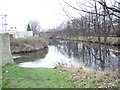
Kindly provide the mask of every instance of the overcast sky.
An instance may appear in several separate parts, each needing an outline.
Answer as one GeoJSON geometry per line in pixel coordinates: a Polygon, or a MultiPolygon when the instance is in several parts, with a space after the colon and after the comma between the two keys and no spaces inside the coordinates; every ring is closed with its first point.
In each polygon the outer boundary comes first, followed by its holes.
{"type": "Polygon", "coordinates": [[[0,0],[0,14],[4,14],[8,15],[7,18],[8,28],[11,27],[17,27],[17,29],[21,31],[21,30],[23,31],[30,20],[36,20],[40,22],[41,26],[41,27],[46,29],[48,28],[52,28],[59,24],[61,23],[59,22],[63,22],[62,21],[67,19],[68,18],[59,14],[62,14],[63,12],[58,6],[57,0],[0,0]]]}
{"type": "MultiPolygon", "coordinates": [[[[8,15],[7,18],[8,28],[13,27],[17,27],[17,30],[20,31],[26,30],[26,26],[30,20],[36,20],[40,22],[42,28],[45,29],[56,27],[58,25],[63,21],[68,20],[68,18],[69,17],[60,15],[65,13],[58,7],[60,7],[57,1],[58,0],[0,0],[0,14],[4,14],[8,15]]],[[[113,0],[106,0],[108,3],[113,0]]],[[[69,2],[73,1],[75,0],[68,0],[69,2]]],[[[70,11],[72,12],[76,15],[72,10],[70,11]]],[[[84,0],[80,0],[82,1],[84,0]]]]}

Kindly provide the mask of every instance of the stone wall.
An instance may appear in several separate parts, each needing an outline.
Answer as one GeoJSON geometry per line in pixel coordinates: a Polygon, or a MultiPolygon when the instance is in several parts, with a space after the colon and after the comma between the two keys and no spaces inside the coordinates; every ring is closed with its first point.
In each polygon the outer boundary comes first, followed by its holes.
{"type": "Polygon", "coordinates": [[[0,66],[4,66],[6,64],[10,62],[13,62],[13,60],[10,49],[10,38],[9,34],[5,33],[7,34],[0,34],[0,66]]]}

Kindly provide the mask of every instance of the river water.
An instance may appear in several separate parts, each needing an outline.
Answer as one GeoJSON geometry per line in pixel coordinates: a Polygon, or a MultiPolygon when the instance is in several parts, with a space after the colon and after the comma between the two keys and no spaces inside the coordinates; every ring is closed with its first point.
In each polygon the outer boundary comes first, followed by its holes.
{"type": "Polygon", "coordinates": [[[82,66],[83,67],[97,71],[106,70],[117,70],[120,64],[119,65],[120,55],[120,48],[111,46],[102,45],[100,49],[98,44],[91,44],[80,42],[74,42],[63,40],[53,40],[49,42],[51,43],[50,44],[47,49],[41,51],[33,52],[34,53],[19,54],[19,56],[22,56],[16,59],[14,59],[14,62],[18,65],[16,66],[23,67],[34,68],[41,67],[54,68],[59,63],[63,63],[67,65],[68,67],[72,65],[74,65],[80,67],[82,66]]]}

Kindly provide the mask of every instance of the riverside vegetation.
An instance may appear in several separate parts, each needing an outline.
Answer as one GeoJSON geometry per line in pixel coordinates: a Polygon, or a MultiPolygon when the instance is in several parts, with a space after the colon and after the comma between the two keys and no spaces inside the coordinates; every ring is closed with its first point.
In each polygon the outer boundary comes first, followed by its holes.
{"type": "MultiPolygon", "coordinates": [[[[80,41],[85,42],[98,43],[99,42],[97,37],[84,37],[80,36],[78,37],[74,37],[70,36],[72,37],[67,36],[67,37],[62,36],[58,36],[53,38],[62,39],[74,41],[80,41]]],[[[106,44],[109,45],[119,46],[120,44],[120,38],[118,37],[107,37],[107,39],[106,44]]],[[[104,37],[100,37],[101,41],[101,44],[104,44],[104,37]]]]}
{"type": "Polygon", "coordinates": [[[14,53],[21,53],[32,52],[40,50],[46,48],[48,43],[47,42],[45,37],[26,37],[28,38],[23,38],[13,39],[15,38],[11,39],[10,45],[11,47],[11,52],[14,53]]]}
{"type": "Polygon", "coordinates": [[[2,89],[2,67],[0,65],[0,89],[2,89]]]}
{"type": "Polygon", "coordinates": [[[59,64],[54,68],[28,68],[18,67],[14,64],[8,64],[4,66],[2,72],[3,77],[2,80],[2,88],[119,88],[118,81],[119,81],[117,72],[101,72],[89,71],[83,68],[84,67],[77,68],[74,66],[72,66],[69,68],[66,67],[65,64],[59,64]]]}

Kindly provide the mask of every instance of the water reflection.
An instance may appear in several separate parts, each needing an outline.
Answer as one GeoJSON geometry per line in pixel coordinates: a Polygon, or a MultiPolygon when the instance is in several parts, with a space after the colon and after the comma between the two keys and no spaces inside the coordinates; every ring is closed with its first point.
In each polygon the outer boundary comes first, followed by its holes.
{"type": "Polygon", "coordinates": [[[118,50],[118,48],[100,45],[96,44],[92,44],[77,42],[73,41],[75,42],[60,40],[51,40],[50,43],[49,50],[44,50],[37,53],[32,53],[34,54],[29,53],[28,55],[22,55],[22,57],[14,61],[19,65],[17,66],[26,67],[44,67],[53,68],[59,62],[67,63],[69,65],[74,65],[81,66],[81,65],[86,67],[91,68],[94,70],[114,70],[118,69],[118,62],[120,58],[120,50],[118,50]]]}
{"type": "Polygon", "coordinates": [[[98,44],[90,44],[86,43],[74,42],[67,41],[67,43],[63,41],[60,41],[60,45],[59,43],[58,45],[53,43],[53,45],[55,45],[60,52],[67,55],[70,59],[70,57],[74,57],[77,61],[79,61],[80,64],[81,62],[85,64],[83,65],[91,68],[95,70],[111,70],[111,69],[113,70],[118,69],[119,53],[120,53],[117,47],[116,50],[113,46],[111,49],[111,47],[103,45],[99,46],[98,44]]]}
{"type": "Polygon", "coordinates": [[[14,59],[14,62],[17,64],[27,62],[33,62],[40,59],[45,58],[45,57],[48,52],[48,48],[45,49],[40,51],[29,53],[19,54],[20,57],[21,55],[21,57],[14,59]]]}
{"type": "Polygon", "coordinates": [[[52,46],[49,46],[48,54],[44,57],[46,58],[42,58],[41,60],[41,58],[37,60],[33,61],[26,62],[20,63],[19,62],[18,66],[23,67],[31,67],[29,68],[41,67],[54,68],[58,63],[59,62],[63,63],[67,63],[68,66],[72,65],[76,65],[79,66],[79,63],[78,63],[74,60],[66,57],[66,55],[61,54],[56,47],[52,46]]]}

